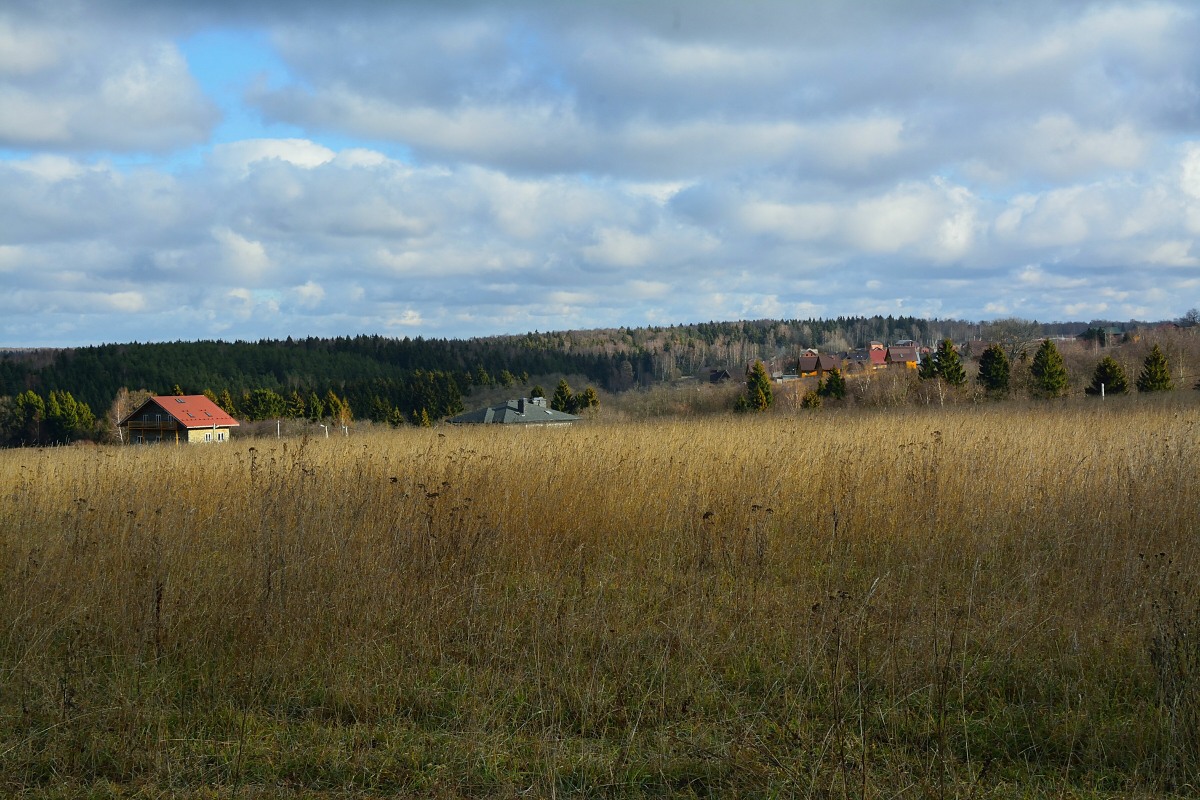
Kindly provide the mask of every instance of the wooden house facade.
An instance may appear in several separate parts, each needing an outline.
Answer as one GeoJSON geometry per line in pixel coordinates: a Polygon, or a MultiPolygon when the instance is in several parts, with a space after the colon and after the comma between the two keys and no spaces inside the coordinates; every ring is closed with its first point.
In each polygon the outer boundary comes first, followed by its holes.
{"type": "Polygon", "coordinates": [[[172,443],[218,443],[229,441],[232,428],[239,427],[238,422],[208,398],[202,395],[184,396],[158,396],[150,397],[118,423],[124,432],[126,442],[136,444],[165,442],[172,443]]]}

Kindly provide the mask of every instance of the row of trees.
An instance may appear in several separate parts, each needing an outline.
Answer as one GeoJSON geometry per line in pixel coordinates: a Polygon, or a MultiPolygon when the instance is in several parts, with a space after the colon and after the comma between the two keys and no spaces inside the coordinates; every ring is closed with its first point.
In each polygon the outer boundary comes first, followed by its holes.
{"type": "Polygon", "coordinates": [[[578,414],[588,409],[599,407],[599,398],[595,389],[589,386],[580,393],[574,393],[566,380],[562,379],[558,384],[555,392],[549,403],[551,409],[572,414],[578,414]]]}
{"type": "MultiPolygon", "coordinates": [[[[1028,361],[1022,384],[1034,397],[1053,398],[1065,396],[1070,390],[1070,375],[1061,353],[1053,340],[1044,338],[1028,361]]],[[[967,367],[951,340],[945,339],[918,365],[917,376],[921,383],[933,383],[942,397],[966,390],[970,382],[967,367]]],[[[1013,390],[1014,365],[1005,347],[999,343],[992,343],[980,355],[974,383],[985,396],[997,398],[1009,395],[1013,390]]],[[[763,363],[757,360],[747,371],[746,390],[736,397],[734,408],[738,411],[764,411],[773,406],[774,400],[770,379],[763,363]]],[[[1174,386],[1167,357],[1162,348],[1156,343],[1143,360],[1141,371],[1132,385],[1140,394],[1172,390],[1174,386]]],[[[1090,383],[1084,390],[1088,396],[1127,394],[1132,387],[1123,366],[1107,354],[1097,363],[1090,383]]],[[[799,396],[799,406],[809,408],[820,407],[824,401],[846,398],[848,394],[847,378],[837,369],[824,374],[816,388],[799,396]]],[[[857,379],[859,384],[872,380],[874,376],[867,374],[857,379]]],[[[1020,354],[1017,359],[1024,365],[1027,356],[1020,354]]]]}
{"type": "MultiPolygon", "coordinates": [[[[1060,397],[1068,393],[1070,381],[1064,361],[1053,340],[1044,339],[1034,355],[1030,365],[1030,389],[1035,395],[1048,398],[1060,397]]],[[[1007,394],[1010,390],[1012,366],[1001,345],[993,344],[984,351],[980,358],[977,382],[987,393],[996,396],[1007,394]]],[[[936,379],[954,387],[964,386],[967,381],[966,371],[951,341],[944,340],[933,355],[921,364],[919,375],[924,380],[936,379]]],[[[1137,391],[1144,393],[1164,391],[1174,388],[1167,357],[1156,343],[1145,359],[1136,383],[1137,391]]],[[[1129,392],[1129,383],[1123,367],[1110,356],[1104,356],[1096,366],[1091,383],[1085,390],[1088,395],[1123,394],[1129,392]]]]}
{"type": "Polygon", "coordinates": [[[93,412],[87,404],[77,400],[70,392],[53,390],[44,398],[30,389],[0,403],[0,439],[9,445],[64,443],[94,437],[97,421],[93,412]]]}

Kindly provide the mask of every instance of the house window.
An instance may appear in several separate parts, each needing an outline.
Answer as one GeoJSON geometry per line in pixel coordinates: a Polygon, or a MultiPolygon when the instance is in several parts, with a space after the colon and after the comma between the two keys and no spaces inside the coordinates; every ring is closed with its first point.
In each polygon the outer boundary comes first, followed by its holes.
{"type": "Polygon", "coordinates": [[[213,442],[213,436],[212,432],[206,432],[204,435],[204,442],[213,442]]]}
{"type": "Polygon", "coordinates": [[[219,431],[217,434],[217,440],[220,441],[225,441],[226,435],[224,431],[219,431]]]}

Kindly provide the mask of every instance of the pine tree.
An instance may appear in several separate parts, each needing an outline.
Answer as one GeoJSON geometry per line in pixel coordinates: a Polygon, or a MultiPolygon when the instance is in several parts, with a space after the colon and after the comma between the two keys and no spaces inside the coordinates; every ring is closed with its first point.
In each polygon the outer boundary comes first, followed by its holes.
{"type": "Polygon", "coordinates": [[[838,399],[842,399],[846,396],[847,390],[845,379],[842,376],[840,370],[834,370],[830,371],[823,380],[818,383],[817,393],[821,398],[838,399]]]}
{"type": "Polygon", "coordinates": [[[934,360],[937,376],[950,385],[956,387],[964,385],[966,381],[966,374],[960,357],[955,349],[951,339],[947,338],[940,343],[934,356],[934,360]]]}
{"type": "Polygon", "coordinates": [[[572,392],[571,388],[565,379],[561,379],[557,386],[553,397],[550,402],[550,408],[561,412],[572,413],[575,409],[572,392]]]}
{"type": "Polygon", "coordinates": [[[579,404],[581,410],[591,408],[598,408],[599,404],[599,398],[597,392],[593,387],[589,386],[581,394],[576,396],[576,399],[580,401],[579,404]]]}
{"type": "Polygon", "coordinates": [[[1035,393],[1043,397],[1052,398],[1064,396],[1068,392],[1069,378],[1062,357],[1052,340],[1045,338],[1034,357],[1031,366],[1032,387],[1035,393]]]}
{"type": "Polygon", "coordinates": [[[919,363],[917,371],[918,378],[922,380],[931,380],[938,377],[938,368],[935,354],[922,358],[919,363]]]}
{"type": "Polygon", "coordinates": [[[1010,383],[1011,367],[1009,360],[1002,347],[998,344],[993,343],[986,348],[980,358],[977,381],[986,391],[996,394],[1003,394],[1008,392],[1010,383]]]}
{"type": "Polygon", "coordinates": [[[14,440],[19,443],[30,444],[40,441],[42,424],[46,414],[46,403],[38,394],[31,390],[26,390],[15,398],[12,408],[12,421],[9,426],[14,440]]]}
{"type": "Polygon", "coordinates": [[[1101,395],[1102,391],[1105,395],[1112,394],[1126,394],[1129,390],[1128,380],[1124,368],[1110,356],[1105,356],[1097,365],[1091,383],[1085,390],[1086,394],[1096,396],[1101,395]]]}
{"type": "Polygon", "coordinates": [[[287,408],[286,412],[288,417],[295,419],[303,419],[306,415],[306,408],[304,399],[298,390],[293,390],[288,400],[287,408]]]}
{"type": "Polygon", "coordinates": [[[773,393],[768,375],[765,366],[761,360],[756,360],[747,373],[747,388],[745,396],[745,410],[766,411],[773,403],[773,393]]]}
{"type": "Polygon", "coordinates": [[[1159,345],[1155,344],[1150,353],[1143,362],[1143,367],[1136,383],[1137,390],[1142,393],[1168,391],[1174,388],[1170,374],[1168,362],[1159,345]]]}
{"type": "Polygon", "coordinates": [[[325,409],[324,404],[315,391],[310,393],[306,403],[309,421],[316,423],[323,418],[325,409]]]}
{"type": "Polygon", "coordinates": [[[230,391],[226,388],[220,394],[217,401],[217,405],[224,411],[232,416],[237,410],[236,406],[230,391]]]}

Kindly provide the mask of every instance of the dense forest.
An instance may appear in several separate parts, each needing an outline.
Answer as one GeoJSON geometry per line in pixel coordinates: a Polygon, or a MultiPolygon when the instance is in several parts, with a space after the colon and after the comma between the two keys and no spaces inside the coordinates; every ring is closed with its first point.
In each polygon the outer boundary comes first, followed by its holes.
{"type": "Polygon", "coordinates": [[[1033,336],[1076,335],[1114,323],[1039,323],[1014,319],[982,323],[899,316],[796,320],[762,320],[522,334],[461,340],[368,336],[227,342],[215,341],[110,344],[52,350],[16,350],[0,353],[0,400],[10,409],[20,396],[70,409],[77,403],[101,419],[122,390],[156,393],[208,393],[245,418],[265,418],[281,412],[317,419],[332,406],[357,419],[418,422],[442,418],[464,409],[464,399],[481,387],[514,387],[553,376],[576,375],[610,393],[667,382],[715,368],[742,368],[755,360],[785,359],[808,347],[837,353],[875,341],[887,343],[909,339],[932,346],[946,338],[961,342],[998,337],[1003,330],[1018,328],[1033,336]]]}

